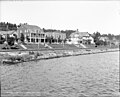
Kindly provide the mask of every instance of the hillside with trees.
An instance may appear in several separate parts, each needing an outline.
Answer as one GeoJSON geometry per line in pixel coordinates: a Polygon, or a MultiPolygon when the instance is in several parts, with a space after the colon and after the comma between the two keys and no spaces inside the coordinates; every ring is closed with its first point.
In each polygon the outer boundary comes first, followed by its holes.
{"type": "Polygon", "coordinates": [[[17,25],[15,24],[10,23],[6,22],[8,23],[2,22],[0,22],[0,31],[6,31],[17,30],[17,25]]]}

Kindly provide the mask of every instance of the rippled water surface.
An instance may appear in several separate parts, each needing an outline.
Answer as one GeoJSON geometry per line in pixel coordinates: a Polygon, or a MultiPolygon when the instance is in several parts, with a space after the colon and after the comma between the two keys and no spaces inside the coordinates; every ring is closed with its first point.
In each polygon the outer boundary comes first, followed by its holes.
{"type": "Polygon", "coordinates": [[[46,60],[42,60],[35,62],[29,62],[21,64],[8,66],[9,65],[1,65],[1,85],[2,93],[7,92],[20,93],[24,93],[24,95],[28,94],[33,95],[42,95],[52,97],[77,97],[81,96],[100,95],[114,95],[117,91],[118,93],[119,85],[119,53],[117,52],[111,52],[107,53],[95,54],[87,55],[75,56],[60,58],[46,60]]]}

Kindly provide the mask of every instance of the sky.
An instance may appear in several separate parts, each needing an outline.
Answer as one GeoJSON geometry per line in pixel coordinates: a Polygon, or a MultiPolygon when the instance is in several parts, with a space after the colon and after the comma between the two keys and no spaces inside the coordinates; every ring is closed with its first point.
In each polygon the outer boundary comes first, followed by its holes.
{"type": "Polygon", "coordinates": [[[41,28],[51,29],[66,30],[77,30],[77,29],[81,32],[88,32],[92,34],[93,33],[97,31],[101,33],[102,34],[106,34],[110,33],[112,34],[119,35],[120,33],[120,1],[93,1],[68,1],[36,1],[32,0],[30,1],[26,1],[22,0],[24,1],[0,1],[0,22],[5,22],[16,23],[17,25],[20,23],[27,23],[31,25],[36,25],[40,27],[41,28]]]}

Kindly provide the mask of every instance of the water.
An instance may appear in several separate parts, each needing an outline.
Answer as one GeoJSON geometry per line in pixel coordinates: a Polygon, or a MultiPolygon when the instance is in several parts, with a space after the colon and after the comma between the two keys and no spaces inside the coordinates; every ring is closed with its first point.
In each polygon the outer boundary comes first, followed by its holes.
{"type": "Polygon", "coordinates": [[[35,62],[26,63],[22,64],[8,66],[4,65],[5,66],[1,65],[1,87],[2,93],[5,92],[10,92],[17,95],[42,95],[46,97],[70,97],[91,96],[97,96],[95,95],[101,96],[116,95],[114,94],[118,92],[119,86],[119,53],[117,52],[109,52],[107,53],[95,54],[87,55],[75,56],[46,60],[42,60],[35,62]]]}

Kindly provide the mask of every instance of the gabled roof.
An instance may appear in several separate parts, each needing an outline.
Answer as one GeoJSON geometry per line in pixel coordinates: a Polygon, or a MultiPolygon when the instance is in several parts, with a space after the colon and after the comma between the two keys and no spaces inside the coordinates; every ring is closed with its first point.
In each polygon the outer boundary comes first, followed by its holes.
{"type": "Polygon", "coordinates": [[[42,29],[40,27],[33,25],[22,25],[26,28],[31,29],[42,29]]]}
{"type": "Polygon", "coordinates": [[[99,39],[110,39],[106,36],[100,36],[99,39]]]}
{"type": "Polygon", "coordinates": [[[90,36],[88,32],[80,32],[79,33],[78,31],[74,33],[80,34],[78,35],[83,37],[84,36],[90,36]]]}
{"type": "Polygon", "coordinates": [[[35,32],[36,33],[35,29],[36,30],[38,30],[40,34],[41,33],[44,33],[44,31],[39,27],[35,25],[22,24],[19,28],[18,26],[18,30],[26,30],[26,29],[33,33],[35,32]]]}
{"type": "Polygon", "coordinates": [[[20,27],[17,28],[19,29],[23,28],[24,30],[24,28],[32,30],[43,30],[41,28],[35,25],[22,24],[20,27]]]}
{"type": "Polygon", "coordinates": [[[61,31],[55,31],[51,32],[53,31],[49,31],[44,33],[61,33],[61,31]]]}
{"type": "Polygon", "coordinates": [[[81,32],[77,31],[73,33],[69,36],[72,37],[78,36],[79,38],[84,37],[89,37],[91,35],[87,32],[81,32]]]}

